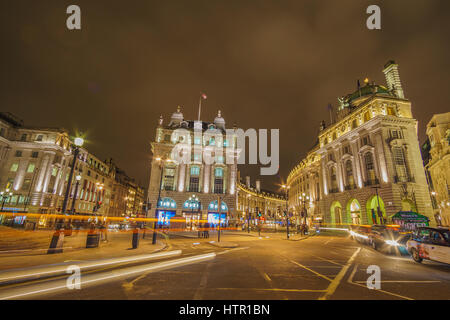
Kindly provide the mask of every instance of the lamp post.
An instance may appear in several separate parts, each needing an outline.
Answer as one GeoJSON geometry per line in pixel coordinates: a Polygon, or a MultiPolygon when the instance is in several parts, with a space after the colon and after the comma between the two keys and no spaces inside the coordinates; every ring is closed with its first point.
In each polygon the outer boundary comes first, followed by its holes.
{"type": "Polygon", "coordinates": [[[62,209],[62,214],[65,214],[67,209],[69,195],[74,172],[77,158],[79,154],[80,147],[84,144],[84,140],[82,138],[78,137],[74,139],[74,156],[70,173],[67,186],[62,209]]]}
{"type": "Polygon", "coordinates": [[[251,195],[249,193],[247,196],[247,230],[249,234],[250,232],[250,208],[249,203],[250,205],[250,199],[251,195]]]}
{"type": "Polygon", "coordinates": [[[79,185],[81,178],[82,178],[81,175],[77,175],[75,179],[76,179],[76,184],[74,193],[71,208],[71,214],[74,214],[76,198],[77,196],[79,185]]]}
{"type": "Polygon", "coordinates": [[[160,180],[159,189],[158,193],[157,204],[155,208],[155,218],[153,234],[152,240],[152,244],[156,244],[157,233],[156,232],[158,224],[159,213],[158,208],[160,201],[162,184],[163,172],[163,165],[162,163],[163,159],[161,158],[157,158],[155,159],[159,162],[160,168],[160,180]]]}
{"type": "Polygon", "coordinates": [[[307,225],[306,224],[307,215],[306,202],[310,200],[310,199],[309,195],[305,195],[305,193],[303,193],[300,197],[299,195],[299,200],[302,202],[303,206],[302,214],[301,214],[304,219],[303,224],[307,225]]]}
{"type": "Polygon", "coordinates": [[[285,191],[286,201],[286,224],[287,238],[289,241],[289,220],[288,203],[288,191],[290,188],[290,186],[284,185],[282,185],[282,187],[285,191]]]}

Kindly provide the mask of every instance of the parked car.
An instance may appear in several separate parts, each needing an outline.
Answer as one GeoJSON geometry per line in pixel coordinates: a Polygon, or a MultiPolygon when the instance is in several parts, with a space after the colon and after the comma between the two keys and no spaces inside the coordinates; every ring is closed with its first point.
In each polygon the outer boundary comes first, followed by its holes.
{"type": "Polygon", "coordinates": [[[447,228],[441,228],[421,227],[412,233],[412,239],[407,242],[407,247],[415,262],[421,263],[425,259],[431,260],[448,264],[450,264],[450,230],[447,228]]]}
{"type": "Polygon", "coordinates": [[[369,237],[371,230],[371,226],[369,225],[352,225],[350,228],[350,237],[360,243],[365,244],[369,244],[369,237]]]}
{"type": "Polygon", "coordinates": [[[405,243],[404,239],[405,235],[401,234],[400,231],[399,226],[395,225],[373,225],[370,230],[369,239],[369,243],[373,249],[377,250],[381,250],[386,249],[391,253],[396,253],[398,248],[398,247],[402,246],[402,242],[405,243]]]}

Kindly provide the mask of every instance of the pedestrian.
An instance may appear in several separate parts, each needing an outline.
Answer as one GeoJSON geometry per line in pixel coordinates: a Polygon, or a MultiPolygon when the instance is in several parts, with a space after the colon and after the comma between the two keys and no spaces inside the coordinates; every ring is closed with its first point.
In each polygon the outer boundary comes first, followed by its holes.
{"type": "Polygon", "coordinates": [[[210,225],[207,221],[204,225],[204,238],[209,238],[209,229],[210,225]]]}

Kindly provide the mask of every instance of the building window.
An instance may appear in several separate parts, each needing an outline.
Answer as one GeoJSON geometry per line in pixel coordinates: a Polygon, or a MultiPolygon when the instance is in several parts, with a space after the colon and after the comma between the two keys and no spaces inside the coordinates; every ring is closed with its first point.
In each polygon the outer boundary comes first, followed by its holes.
{"type": "Polygon", "coordinates": [[[15,157],[22,157],[22,151],[18,150],[17,150],[15,154],[15,157]]]}
{"type": "Polygon", "coordinates": [[[364,156],[365,167],[368,181],[373,181],[376,179],[375,174],[374,165],[373,156],[371,152],[367,152],[364,156]]]}
{"type": "Polygon", "coordinates": [[[38,158],[39,154],[39,152],[32,152],[32,153],[31,157],[34,158],[38,158]]]}
{"type": "Polygon", "coordinates": [[[200,174],[200,168],[197,166],[192,166],[190,169],[190,173],[191,177],[192,175],[197,176],[200,174]]]}
{"type": "Polygon", "coordinates": [[[345,164],[346,172],[347,186],[351,188],[354,186],[354,180],[353,173],[352,162],[351,160],[347,160],[345,164]]]}
{"type": "Polygon", "coordinates": [[[200,145],[201,143],[201,138],[199,137],[195,137],[194,140],[194,144],[196,145],[200,145]]]}
{"type": "Polygon", "coordinates": [[[214,193],[223,193],[223,169],[221,168],[215,168],[215,172],[214,187],[214,193]]]}
{"type": "Polygon", "coordinates": [[[27,173],[31,173],[34,172],[35,168],[35,164],[34,163],[30,163],[28,166],[27,171],[27,173]]]}
{"type": "Polygon", "coordinates": [[[368,111],[364,113],[364,122],[366,122],[370,120],[371,118],[370,111],[368,111]]]}
{"type": "Polygon", "coordinates": [[[174,183],[175,169],[173,168],[165,168],[164,171],[164,181],[163,186],[164,190],[169,191],[175,190],[174,189],[174,183]]]}
{"type": "Polygon", "coordinates": [[[366,137],[363,137],[361,141],[362,141],[362,144],[363,146],[368,145],[370,144],[370,140],[369,136],[364,136],[366,137]]]}
{"type": "Polygon", "coordinates": [[[27,135],[26,134],[22,134],[20,141],[21,140],[22,141],[26,141],[27,135]]]}
{"type": "Polygon", "coordinates": [[[355,129],[357,126],[357,121],[355,118],[352,122],[351,127],[353,129],[355,129]]]}
{"type": "Polygon", "coordinates": [[[199,181],[200,167],[196,166],[192,166],[190,169],[190,176],[189,187],[189,191],[194,192],[199,192],[199,181]]]}
{"type": "Polygon", "coordinates": [[[189,191],[194,192],[199,192],[199,177],[193,176],[190,177],[189,186],[189,191]]]}
{"type": "Polygon", "coordinates": [[[403,148],[399,147],[393,147],[392,151],[393,151],[394,162],[397,174],[398,181],[401,182],[407,182],[408,180],[408,176],[407,169],[404,152],[403,148]]]}
{"type": "Polygon", "coordinates": [[[19,164],[17,163],[13,163],[11,166],[10,171],[13,172],[17,172],[19,164]]]}
{"type": "Polygon", "coordinates": [[[395,111],[393,107],[387,107],[387,115],[396,115],[395,111]]]}
{"type": "Polygon", "coordinates": [[[22,190],[24,191],[28,191],[30,187],[31,183],[31,179],[24,179],[23,185],[22,186],[22,190]]]}
{"type": "Polygon", "coordinates": [[[330,169],[330,173],[331,187],[332,188],[331,192],[337,192],[338,187],[337,182],[336,167],[332,166],[330,169]]]}
{"type": "Polygon", "coordinates": [[[43,139],[43,135],[38,135],[36,139],[36,141],[42,141],[43,139]]]}

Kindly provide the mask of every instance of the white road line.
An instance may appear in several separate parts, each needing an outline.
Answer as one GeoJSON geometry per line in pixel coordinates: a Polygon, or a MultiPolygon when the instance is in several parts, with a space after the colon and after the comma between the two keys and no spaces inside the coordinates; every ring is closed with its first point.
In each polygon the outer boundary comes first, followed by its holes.
{"type": "Polygon", "coordinates": [[[212,264],[212,261],[210,261],[206,266],[201,279],[200,282],[199,287],[198,287],[194,296],[193,300],[202,300],[203,296],[203,293],[206,287],[207,281],[207,279],[209,275],[209,271],[212,264]]]}
{"type": "MultiPolygon", "coordinates": [[[[110,280],[116,278],[124,278],[134,274],[156,272],[168,269],[205,261],[216,258],[214,253],[209,254],[204,254],[172,260],[159,262],[146,265],[126,268],[110,272],[106,272],[98,274],[90,274],[81,278],[81,286],[101,281],[110,280]]],[[[67,289],[66,279],[62,279],[47,283],[31,285],[26,287],[13,288],[0,295],[0,300],[13,299],[21,298],[36,294],[67,289]]]]}
{"type": "Polygon", "coordinates": [[[333,294],[342,280],[350,266],[353,262],[359,252],[360,252],[361,248],[358,248],[353,254],[346,264],[341,270],[338,274],[331,282],[327,289],[326,293],[319,298],[319,300],[325,300],[333,294]]]}
{"type": "MultiPolygon", "coordinates": [[[[379,281],[382,283],[439,283],[442,281],[424,280],[383,280],[379,281]]],[[[354,283],[366,283],[366,281],[354,281],[354,283]]]]}

